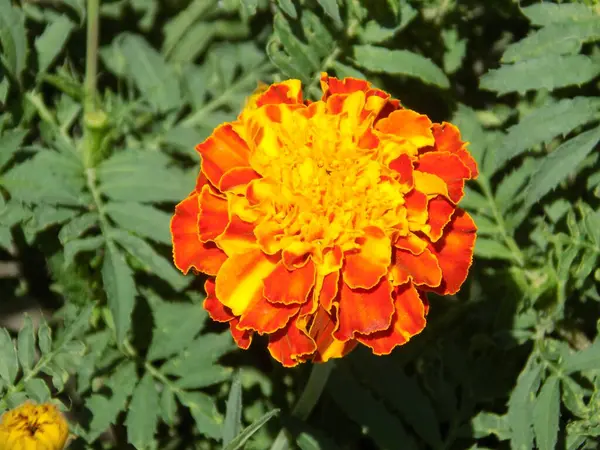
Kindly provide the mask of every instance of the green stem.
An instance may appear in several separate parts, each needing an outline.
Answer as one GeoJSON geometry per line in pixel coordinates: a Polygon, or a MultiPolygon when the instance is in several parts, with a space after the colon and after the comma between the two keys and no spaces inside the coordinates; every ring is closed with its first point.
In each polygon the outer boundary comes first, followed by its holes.
{"type": "Polygon", "coordinates": [[[97,69],[99,31],[99,12],[100,0],[88,0],[87,5],[87,30],[86,53],[86,63],[84,89],[84,115],[94,111],[96,107],[96,91],[97,69]]]}
{"type": "MultiPolygon", "coordinates": [[[[301,420],[306,420],[317,403],[326,385],[330,374],[334,366],[332,363],[327,363],[323,364],[313,364],[310,376],[301,395],[292,411],[293,416],[301,420]]],[[[271,447],[271,450],[286,450],[290,448],[290,439],[285,429],[282,429],[279,433],[271,447]]]]}

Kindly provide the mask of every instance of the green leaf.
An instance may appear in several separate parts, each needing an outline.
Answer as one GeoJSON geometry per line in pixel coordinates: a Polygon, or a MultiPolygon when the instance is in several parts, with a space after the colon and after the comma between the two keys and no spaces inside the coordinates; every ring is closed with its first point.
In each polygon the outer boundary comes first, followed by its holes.
{"type": "Polygon", "coordinates": [[[223,430],[222,445],[226,446],[231,443],[236,436],[242,431],[242,386],[240,376],[238,372],[233,378],[230,389],[226,406],[226,412],[223,430]]]}
{"type": "Polygon", "coordinates": [[[0,328],[0,378],[12,386],[16,378],[19,369],[19,365],[16,348],[8,332],[5,328],[0,328]]]}
{"type": "Polygon", "coordinates": [[[231,378],[232,370],[231,368],[225,367],[218,365],[207,365],[209,366],[204,366],[195,372],[189,372],[185,374],[178,380],[174,383],[178,388],[186,390],[200,389],[217,384],[223,383],[231,378]]]}
{"type": "Polygon", "coordinates": [[[556,55],[548,55],[535,59],[525,61],[510,65],[503,65],[498,69],[489,71],[480,78],[480,88],[497,92],[501,95],[511,92],[518,92],[522,94],[530,90],[546,89],[551,90],[573,85],[580,85],[596,77],[600,72],[600,61],[593,60],[585,55],[570,55],[566,56],[556,55]]]}
{"type": "Polygon", "coordinates": [[[20,147],[24,139],[28,133],[28,130],[14,129],[4,131],[0,137],[0,149],[3,149],[0,153],[0,169],[2,169],[11,159],[20,147]]]}
{"type": "Polygon", "coordinates": [[[39,326],[38,331],[38,345],[42,354],[42,355],[46,355],[51,351],[52,343],[52,335],[51,330],[46,321],[43,319],[39,326]]]}
{"type": "Polygon", "coordinates": [[[35,46],[38,56],[38,73],[46,72],[49,67],[64,47],[74,27],[73,22],[65,15],[60,15],[47,26],[44,31],[35,41],[35,46]]]}
{"type": "Polygon", "coordinates": [[[560,411],[560,389],[559,378],[555,376],[550,376],[544,383],[536,400],[533,412],[533,425],[535,432],[537,445],[540,450],[551,450],[555,449],[558,434],[560,411]]]}
{"type": "Polygon", "coordinates": [[[277,415],[280,411],[279,409],[275,409],[265,414],[255,421],[249,426],[247,427],[239,434],[227,445],[222,450],[238,450],[244,448],[245,443],[265,424],[271,419],[277,415]]]}
{"type": "Polygon", "coordinates": [[[566,3],[562,4],[546,3],[539,3],[520,9],[526,15],[533,25],[544,26],[561,22],[571,22],[588,19],[594,14],[593,10],[589,7],[581,3],[566,3]]]}
{"type": "Polygon", "coordinates": [[[20,8],[12,6],[11,1],[2,1],[0,4],[0,43],[2,47],[2,53],[0,57],[1,62],[12,75],[18,80],[20,80],[21,75],[26,66],[27,52],[27,40],[24,15],[20,8]]]}
{"type": "Polygon", "coordinates": [[[499,415],[482,411],[473,418],[471,422],[471,426],[473,431],[473,437],[479,439],[493,434],[498,437],[499,440],[505,440],[510,438],[510,430],[506,416],[499,416],[499,415]]]}
{"type": "Polygon", "coordinates": [[[566,373],[569,374],[574,372],[598,369],[600,366],[600,340],[595,342],[590,346],[585,349],[565,357],[561,365],[566,373]]]}
{"type": "Polygon", "coordinates": [[[576,128],[592,120],[594,116],[600,109],[600,97],[576,97],[571,99],[566,99],[547,104],[535,110],[520,120],[518,124],[509,128],[507,134],[502,140],[496,153],[496,163],[499,167],[511,159],[521,154],[532,147],[541,143],[548,143],[557,136],[565,136],[576,128]]]}
{"type": "Polygon", "coordinates": [[[507,418],[511,429],[511,448],[515,450],[530,450],[533,446],[533,412],[535,396],[540,384],[541,374],[541,367],[537,364],[529,361],[518,377],[516,385],[509,397],[507,418]]]}
{"type": "Polygon", "coordinates": [[[131,326],[131,316],[135,303],[136,289],[132,272],[121,254],[112,243],[107,243],[105,250],[104,259],[102,269],[102,277],[108,301],[108,304],[114,321],[117,341],[120,344],[125,338],[131,326]]]}
{"type": "Polygon", "coordinates": [[[219,334],[209,333],[199,336],[182,352],[176,357],[171,359],[163,365],[162,369],[164,373],[184,377],[188,374],[193,373],[198,374],[211,365],[215,361],[225,354],[236,348],[229,332],[225,332],[219,334]]]}
{"type": "Polygon", "coordinates": [[[569,175],[575,171],[577,167],[596,146],[600,139],[600,127],[587,131],[567,141],[562,144],[546,157],[540,165],[538,170],[532,177],[529,184],[529,188],[526,193],[526,205],[532,205],[563,181],[569,175]]]}
{"type": "Polygon", "coordinates": [[[435,85],[444,88],[448,88],[450,84],[449,80],[440,68],[434,64],[431,60],[420,55],[406,50],[390,50],[385,48],[366,45],[357,45],[353,47],[355,64],[372,72],[377,73],[387,73],[397,75],[405,75],[411,77],[417,78],[426,83],[435,85]]]}
{"type": "Polygon", "coordinates": [[[336,0],[316,0],[323,9],[326,14],[334,20],[337,24],[341,24],[342,20],[340,14],[339,7],[336,0]]]}
{"type": "Polygon", "coordinates": [[[482,258],[491,259],[495,259],[495,258],[507,260],[512,261],[514,257],[511,251],[502,244],[502,243],[495,239],[480,237],[478,237],[476,241],[475,252],[474,250],[475,255],[482,258]]]}
{"type": "Polygon", "coordinates": [[[163,359],[174,354],[182,351],[193,343],[195,337],[201,329],[207,315],[204,309],[199,304],[167,302],[159,301],[151,305],[155,324],[152,341],[149,349],[147,358],[151,361],[159,359],[163,359]]]}
{"type": "Polygon", "coordinates": [[[516,43],[509,46],[504,53],[502,57],[502,63],[515,62],[553,54],[569,54],[578,53],[584,43],[591,42],[600,39],[600,16],[593,16],[586,20],[577,22],[558,23],[547,26],[516,43]]]}
{"type": "Polygon", "coordinates": [[[173,49],[182,39],[191,27],[201,19],[213,5],[212,2],[204,0],[194,0],[176,16],[165,24],[163,31],[165,37],[162,50],[162,53],[168,58],[173,49]]]}
{"type": "Polygon", "coordinates": [[[124,69],[146,100],[158,110],[164,112],[182,106],[181,93],[177,77],[172,67],[167,65],[164,59],[156,50],[149,46],[146,40],[139,36],[127,33],[121,36],[120,48],[127,62],[124,69]]]}
{"type": "Polygon", "coordinates": [[[97,250],[103,246],[105,242],[105,238],[102,236],[94,236],[86,238],[76,239],[69,241],[64,244],[64,267],[69,268],[74,262],[77,255],[82,252],[92,252],[97,250]]]}
{"type": "Polygon", "coordinates": [[[218,412],[213,399],[209,396],[200,392],[191,392],[179,391],[177,395],[182,404],[189,408],[192,415],[195,421],[197,430],[203,434],[214,439],[220,439],[223,420],[222,416],[218,412]]]}
{"type": "Polygon", "coordinates": [[[127,417],[125,421],[128,441],[137,449],[141,449],[148,448],[153,441],[159,417],[159,396],[152,375],[146,373],[134,391],[128,409],[127,417]]]}
{"type": "Polygon", "coordinates": [[[174,392],[171,389],[165,388],[162,392],[160,399],[160,406],[161,416],[165,423],[172,426],[176,423],[177,415],[177,404],[174,392]]]}
{"type": "Polygon", "coordinates": [[[171,237],[169,229],[171,214],[166,213],[154,207],[134,202],[108,202],[104,207],[105,212],[111,217],[119,227],[131,231],[141,236],[149,238],[157,242],[167,244],[171,244],[171,237]]]}
{"type": "Polygon", "coordinates": [[[58,235],[60,242],[64,245],[70,241],[78,238],[89,229],[97,225],[99,220],[99,216],[97,212],[92,211],[79,216],[66,223],[61,229],[58,235]]]}
{"type": "Polygon", "coordinates": [[[131,255],[144,265],[147,271],[167,281],[174,289],[181,290],[189,284],[190,279],[185,277],[174,268],[173,264],[155,251],[152,246],[142,239],[123,230],[119,229],[113,229],[109,232],[112,239],[113,239],[131,255]]]}
{"type": "Polygon", "coordinates": [[[35,338],[32,321],[29,315],[25,315],[23,321],[23,325],[18,334],[17,347],[18,359],[20,364],[23,369],[25,375],[29,374],[34,363],[35,355],[35,338]]]}
{"type": "Polygon", "coordinates": [[[294,5],[292,1],[293,0],[277,0],[277,3],[280,9],[293,19],[297,19],[297,13],[294,5]]]}
{"type": "Polygon", "coordinates": [[[52,396],[48,386],[44,380],[37,378],[28,379],[24,384],[26,394],[27,392],[28,397],[39,403],[43,403],[49,401],[52,396]]]}
{"type": "Polygon", "coordinates": [[[442,36],[446,50],[444,54],[444,69],[446,73],[454,73],[459,69],[466,55],[467,39],[460,39],[458,32],[455,28],[442,31],[442,36]]]}

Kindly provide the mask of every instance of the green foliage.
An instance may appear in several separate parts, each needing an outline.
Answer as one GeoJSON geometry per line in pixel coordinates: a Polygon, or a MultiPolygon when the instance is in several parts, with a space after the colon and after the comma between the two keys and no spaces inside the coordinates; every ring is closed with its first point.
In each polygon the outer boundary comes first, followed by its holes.
{"type": "Polygon", "coordinates": [[[86,22],[95,2],[64,0],[48,2],[0,1],[0,412],[29,400],[58,402],[69,412],[74,448],[201,449],[270,449],[283,425],[297,448],[315,450],[350,448],[413,449],[594,449],[600,438],[600,291],[600,92],[600,12],[597,2],[466,2],[434,0],[100,0],[97,96],[86,103],[86,22]],[[464,206],[477,222],[478,236],[471,276],[458,296],[441,300],[432,295],[427,330],[388,357],[374,357],[361,348],[337,363],[314,414],[302,422],[289,413],[307,379],[308,367],[285,371],[270,360],[261,344],[239,352],[226,325],[211,322],[203,308],[202,279],[180,274],[172,264],[170,221],[175,206],[194,186],[199,160],[194,148],[220,123],[235,119],[246,99],[259,85],[292,77],[303,80],[306,98],[318,99],[320,73],[365,78],[436,122],[449,121],[458,126],[479,166],[479,178],[465,187],[464,206]]]}

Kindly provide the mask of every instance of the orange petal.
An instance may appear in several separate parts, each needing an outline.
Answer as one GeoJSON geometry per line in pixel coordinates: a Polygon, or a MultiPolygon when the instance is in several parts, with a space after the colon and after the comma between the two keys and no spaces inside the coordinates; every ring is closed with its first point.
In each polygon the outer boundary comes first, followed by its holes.
{"type": "Polygon", "coordinates": [[[270,220],[265,220],[258,224],[254,230],[257,242],[263,251],[268,254],[272,255],[281,251],[281,237],[284,233],[283,226],[272,219],[270,220]]]}
{"type": "Polygon", "coordinates": [[[262,294],[254,298],[240,318],[238,328],[243,330],[247,329],[255,331],[261,334],[270,334],[285,327],[292,316],[296,315],[300,309],[299,305],[286,305],[279,303],[271,303],[262,294]]]}
{"type": "Polygon", "coordinates": [[[339,295],[338,320],[337,328],[332,335],[337,339],[344,342],[354,338],[356,333],[369,334],[389,328],[394,310],[393,300],[391,295],[392,287],[387,278],[382,278],[380,282],[372,288],[367,290],[361,289],[351,289],[343,282],[339,295]]]}
{"type": "Polygon", "coordinates": [[[392,112],[388,117],[377,122],[376,129],[380,132],[393,135],[406,140],[418,148],[434,144],[434,137],[431,130],[432,124],[431,120],[426,116],[411,110],[404,109],[392,112]]]}
{"type": "Polygon", "coordinates": [[[198,198],[198,194],[193,194],[178,204],[175,209],[175,213],[170,224],[173,246],[173,257],[176,267],[185,274],[192,268],[210,275],[215,275],[227,258],[226,254],[213,243],[202,243],[199,238],[198,231],[198,217],[199,211],[198,198]]]}
{"type": "Polygon", "coordinates": [[[407,220],[409,223],[409,228],[411,231],[420,230],[426,223],[428,216],[427,208],[428,202],[427,195],[417,190],[411,190],[405,197],[405,206],[407,210],[407,220]]]}
{"type": "Polygon", "coordinates": [[[400,183],[405,184],[410,188],[414,187],[413,171],[413,167],[412,162],[410,158],[407,154],[402,154],[394,160],[390,162],[389,167],[398,173],[397,178],[400,183]]]}
{"type": "Polygon", "coordinates": [[[259,107],[270,104],[287,104],[302,103],[302,93],[300,80],[291,79],[282,82],[273,84],[261,95],[256,100],[256,106],[259,107]]]}
{"type": "Polygon", "coordinates": [[[234,317],[229,323],[233,339],[240,348],[245,350],[248,349],[252,341],[253,332],[249,330],[243,330],[238,327],[239,319],[234,317]]]}
{"type": "Polygon", "coordinates": [[[250,167],[236,167],[229,170],[221,176],[219,187],[221,191],[226,191],[231,190],[236,187],[249,185],[248,184],[252,181],[259,178],[261,176],[250,167]]]}
{"type": "Polygon", "coordinates": [[[445,181],[448,186],[448,191],[449,199],[456,203],[464,196],[464,187],[465,179],[470,179],[470,170],[466,167],[458,156],[447,152],[429,152],[420,156],[417,166],[418,171],[436,175],[445,181]]]}
{"type": "Polygon", "coordinates": [[[321,88],[323,92],[323,100],[326,100],[331,94],[347,94],[359,91],[365,92],[370,89],[370,83],[365,80],[347,77],[341,80],[330,76],[323,72],[321,75],[321,88]]]}
{"type": "Polygon", "coordinates": [[[228,322],[235,318],[230,309],[224,306],[218,299],[215,294],[215,281],[212,279],[207,279],[204,286],[207,296],[203,303],[204,308],[208,313],[212,320],[219,322],[228,322]]]}
{"type": "Polygon", "coordinates": [[[394,285],[400,285],[412,280],[415,285],[426,285],[430,287],[436,287],[440,285],[442,277],[442,272],[435,257],[427,248],[421,254],[417,256],[407,251],[396,249],[395,248],[393,262],[389,272],[392,277],[394,285]]]}
{"type": "Polygon", "coordinates": [[[453,214],[456,208],[449,200],[442,196],[437,196],[429,201],[428,208],[428,223],[430,226],[429,230],[423,229],[424,233],[429,237],[432,242],[435,242],[440,239],[446,226],[450,221],[453,214]]]}
{"type": "Polygon", "coordinates": [[[352,340],[344,342],[338,340],[333,337],[333,332],[335,328],[335,321],[334,316],[323,308],[319,308],[316,313],[310,328],[309,334],[315,341],[317,348],[312,362],[325,362],[332,358],[339,358],[344,356],[356,347],[358,341],[352,340]]]}
{"type": "Polygon", "coordinates": [[[237,168],[250,167],[248,162],[249,150],[246,143],[233,129],[232,124],[226,123],[216,128],[211,136],[195,148],[202,155],[201,169],[211,183],[221,190],[221,179],[223,175],[232,169],[237,168]]]}
{"type": "Polygon", "coordinates": [[[258,247],[254,233],[254,224],[241,220],[236,214],[232,214],[229,223],[221,235],[215,238],[214,240],[217,244],[228,256],[243,253],[257,249],[258,247]]]}
{"type": "Polygon", "coordinates": [[[199,206],[198,231],[200,240],[204,242],[212,240],[223,232],[227,226],[228,222],[228,207],[227,200],[215,194],[212,188],[208,185],[204,185],[199,196],[199,206]]]}
{"type": "Polygon", "coordinates": [[[415,255],[422,253],[427,246],[427,242],[423,239],[410,231],[407,236],[401,236],[397,238],[394,242],[394,247],[408,251],[415,255]]]}
{"type": "Polygon", "coordinates": [[[324,277],[320,293],[319,300],[320,304],[327,312],[331,312],[331,309],[333,305],[333,302],[337,295],[339,287],[339,271],[336,271],[329,274],[324,277]]]}
{"type": "Polygon", "coordinates": [[[196,184],[195,189],[196,192],[200,193],[204,185],[209,184],[208,180],[202,171],[200,171],[196,180],[196,184]]]}
{"type": "Polygon", "coordinates": [[[284,266],[282,262],[278,263],[274,271],[264,279],[264,295],[270,302],[279,303],[286,305],[293,304],[302,304],[306,302],[311,291],[315,283],[315,267],[313,262],[309,260],[307,264],[300,268],[291,271],[284,266]]]}
{"type": "Polygon", "coordinates": [[[461,140],[460,133],[457,127],[449,123],[444,122],[441,124],[433,124],[433,133],[435,140],[435,146],[438,151],[454,153],[459,157],[465,166],[469,168],[470,172],[470,178],[475,179],[478,175],[478,169],[476,161],[472,157],[466,148],[466,143],[461,140]]]}
{"type": "Polygon", "coordinates": [[[314,354],[316,347],[315,343],[304,331],[297,327],[295,319],[292,319],[286,327],[276,332],[269,336],[269,340],[268,349],[273,358],[280,362],[285,367],[292,367],[298,364],[303,356],[314,354]]]}
{"type": "Polygon", "coordinates": [[[287,246],[282,252],[282,259],[283,263],[287,268],[291,270],[304,266],[307,262],[311,251],[314,247],[314,243],[296,241],[292,244],[287,246]]]}
{"type": "Polygon", "coordinates": [[[391,261],[391,242],[389,237],[380,229],[376,227],[367,227],[365,230],[365,236],[359,239],[360,248],[357,253],[346,254],[343,269],[343,277],[346,284],[352,289],[369,289],[376,285],[387,272],[389,266],[391,261]]]}
{"type": "Polygon", "coordinates": [[[442,272],[442,281],[439,287],[431,289],[433,291],[441,295],[453,294],[457,292],[466,278],[472,262],[473,251],[476,238],[476,227],[472,218],[464,211],[457,208],[455,213],[451,221],[446,228],[443,237],[435,243],[429,245],[429,248],[437,259],[442,272]]]}
{"type": "Polygon", "coordinates": [[[358,336],[358,341],[371,348],[376,355],[387,355],[397,346],[405,343],[413,336],[421,332],[426,325],[424,305],[418,291],[410,282],[406,284],[398,287],[394,295],[394,301],[395,311],[393,315],[390,327],[385,330],[374,333],[367,336],[358,336]]]}
{"type": "Polygon", "coordinates": [[[253,250],[248,252],[232,256],[223,264],[217,275],[216,282],[216,294],[218,298],[223,304],[231,309],[233,314],[240,317],[253,302],[263,297],[263,281],[275,268],[277,264],[277,260],[273,258],[269,257],[258,250],[253,250]]]}

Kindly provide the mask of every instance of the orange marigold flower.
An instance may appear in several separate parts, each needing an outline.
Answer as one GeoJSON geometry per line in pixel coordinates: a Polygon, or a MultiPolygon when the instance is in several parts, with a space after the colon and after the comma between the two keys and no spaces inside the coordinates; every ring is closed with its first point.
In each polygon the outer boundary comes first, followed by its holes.
{"type": "Polygon", "coordinates": [[[63,450],[68,437],[68,425],[63,416],[54,405],[49,403],[37,404],[26,402],[18,407],[4,413],[0,421],[0,450],[63,450]]]}
{"type": "Polygon", "coordinates": [[[428,117],[404,108],[386,93],[361,80],[349,78],[341,80],[322,74],[323,99],[315,102],[303,101],[300,80],[289,80],[274,84],[252,97],[236,121],[219,125],[208,139],[196,147],[202,158],[201,170],[195,190],[177,206],[171,225],[175,265],[186,274],[191,269],[207,274],[205,307],[214,320],[229,323],[235,342],[246,350],[254,333],[269,335],[269,353],[286,367],[308,360],[319,362],[343,356],[361,342],[379,355],[387,354],[425,328],[428,306],[426,291],[443,295],[456,293],[464,281],[471,263],[477,228],[469,215],[456,206],[464,194],[464,182],[477,176],[477,167],[454,125],[432,123],[428,117]]]}

